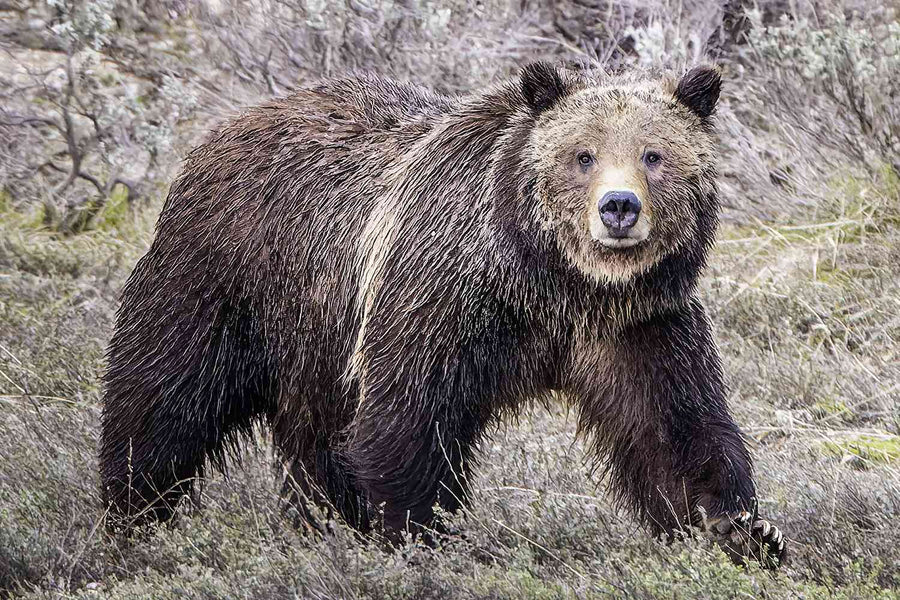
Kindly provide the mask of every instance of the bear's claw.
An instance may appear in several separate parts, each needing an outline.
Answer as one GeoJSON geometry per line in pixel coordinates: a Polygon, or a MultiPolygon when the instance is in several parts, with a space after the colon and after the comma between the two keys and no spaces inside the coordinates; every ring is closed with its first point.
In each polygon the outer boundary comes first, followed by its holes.
{"type": "Polygon", "coordinates": [[[777,527],[762,519],[758,519],[752,526],[750,532],[753,539],[759,539],[761,543],[766,544],[770,554],[774,554],[779,560],[785,552],[785,541],[783,533],[777,527]]]}
{"type": "Polygon", "coordinates": [[[758,560],[763,568],[774,569],[782,564],[786,556],[786,541],[782,532],[768,521],[754,516],[755,511],[741,511],[737,516],[704,520],[705,527],[720,544],[725,552],[736,564],[745,564],[748,557],[758,560]]]}
{"type": "Polygon", "coordinates": [[[786,551],[785,539],[783,533],[775,526],[763,519],[755,519],[748,528],[749,519],[733,519],[733,525],[727,533],[719,533],[718,537],[726,553],[736,564],[744,564],[748,557],[759,561],[763,568],[774,569],[781,565],[785,557],[786,551]]]}

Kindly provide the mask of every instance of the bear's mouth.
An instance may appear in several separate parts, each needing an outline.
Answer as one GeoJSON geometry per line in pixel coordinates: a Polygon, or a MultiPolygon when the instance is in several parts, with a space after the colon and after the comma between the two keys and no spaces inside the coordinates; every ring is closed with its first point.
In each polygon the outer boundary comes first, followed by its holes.
{"type": "Polygon", "coordinates": [[[621,250],[632,248],[642,243],[645,240],[629,237],[605,237],[594,241],[594,243],[608,249],[621,250]]]}

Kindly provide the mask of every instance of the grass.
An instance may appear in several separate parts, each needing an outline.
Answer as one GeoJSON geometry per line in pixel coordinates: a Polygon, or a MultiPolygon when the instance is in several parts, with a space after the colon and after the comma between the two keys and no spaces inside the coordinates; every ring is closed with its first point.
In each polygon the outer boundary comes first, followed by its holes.
{"type": "Polygon", "coordinates": [[[153,211],[134,212],[112,201],[91,232],[64,238],[43,230],[32,216],[4,208],[0,220],[0,449],[0,597],[45,598],[732,598],[896,598],[900,579],[900,476],[897,469],[900,428],[900,362],[896,353],[900,327],[900,234],[893,228],[900,204],[896,179],[876,174],[870,178],[842,177],[829,182],[830,196],[803,220],[787,223],[745,222],[725,228],[702,285],[730,378],[732,407],[753,444],[763,513],[786,531],[793,558],[778,574],[734,568],[717,548],[702,538],[666,545],[650,537],[614,509],[574,436],[575,420],[562,408],[529,414],[518,423],[500,428],[486,444],[472,509],[452,518],[463,535],[436,551],[410,543],[394,553],[384,552],[377,540],[360,540],[340,524],[324,539],[298,531],[279,502],[271,450],[264,431],[257,432],[227,478],[215,472],[173,525],[147,529],[131,540],[107,534],[98,493],[96,454],[100,415],[98,377],[120,286],[151,238],[153,211]]]}
{"type": "Polygon", "coordinates": [[[887,435],[880,436],[861,434],[845,440],[823,442],[823,447],[826,453],[863,468],[868,468],[869,465],[891,465],[900,461],[900,437],[887,435]]]}

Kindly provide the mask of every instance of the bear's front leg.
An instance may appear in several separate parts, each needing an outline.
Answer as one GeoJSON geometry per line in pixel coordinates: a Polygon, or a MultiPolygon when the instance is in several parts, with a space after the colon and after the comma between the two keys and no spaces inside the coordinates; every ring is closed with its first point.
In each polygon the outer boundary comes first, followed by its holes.
{"type": "Polygon", "coordinates": [[[367,336],[360,381],[360,405],[348,431],[347,444],[343,452],[349,462],[355,481],[370,503],[383,509],[385,533],[391,541],[399,541],[401,532],[422,533],[441,526],[435,520],[433,508],[436,504],[446,511],[455,511],[465,502],[474,447],[492,418],[490,381],[495,380],[486,363],[495,355],[471,345],[462,352],[447,339],[420,339],[419,334],[428,330],[420,326],[410,328],[409,335],[389,336],[398,329],[379,322],[367,336]]]}
{"type": "Polygon", "coordinates": [[[398,542],[403,532],[426,533],[431,529],[440,529],[441,524],[436,522],[433,508],[436,504],[446,511],[455,511],[463,505],[467,496],[472,447],[482,433],[485,420],[483,416],[465,409],[463,400],[441,393],[440,384],[430,388],[426,384],[424,390],[417,392],[405,385],[386,395],[372,393],[364,397],[352,429],[346,453],[351,463],[357,483],[366,493],[370,502],[383,509],[384,529],[389,541],[398,542]]]}
{"type": "Polygon", "coordinates": [[[741,433],[727,409],[721,365],[707,317],[699,301],[693,300],[683,307],[623,328],[613,338],[580,340],[576,345],[573,367],[565,387],[580,405],[581,430],[594,434],[597,454],[607,461],[613,489],[653,530],[671,535],[687,525],[704,527],[721,541],[732,558],[748,554],[762,559],[764,565],[776,564],[784,552],[784,541],[781,531],[756,517],[756,490],[751,475],[751,461],[741,433]]]}

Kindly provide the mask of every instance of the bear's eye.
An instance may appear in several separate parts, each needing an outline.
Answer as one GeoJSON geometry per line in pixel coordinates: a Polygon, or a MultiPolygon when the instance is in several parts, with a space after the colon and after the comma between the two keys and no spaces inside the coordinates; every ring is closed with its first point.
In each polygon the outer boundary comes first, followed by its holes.
{"type": "Polygon", "coordinates": [[[594,161],[594,159],[590,152],[582,151],[577,156],[578,164],[584,167],[590,166],[594,161]]]}
{"type": "Polygon", "coordinates": [[[649,166],[654,166],[661,162],[662,158],[660,154],[656,152],[652,151],[647,151],[644,156],[644,162],[649,166]]]}

